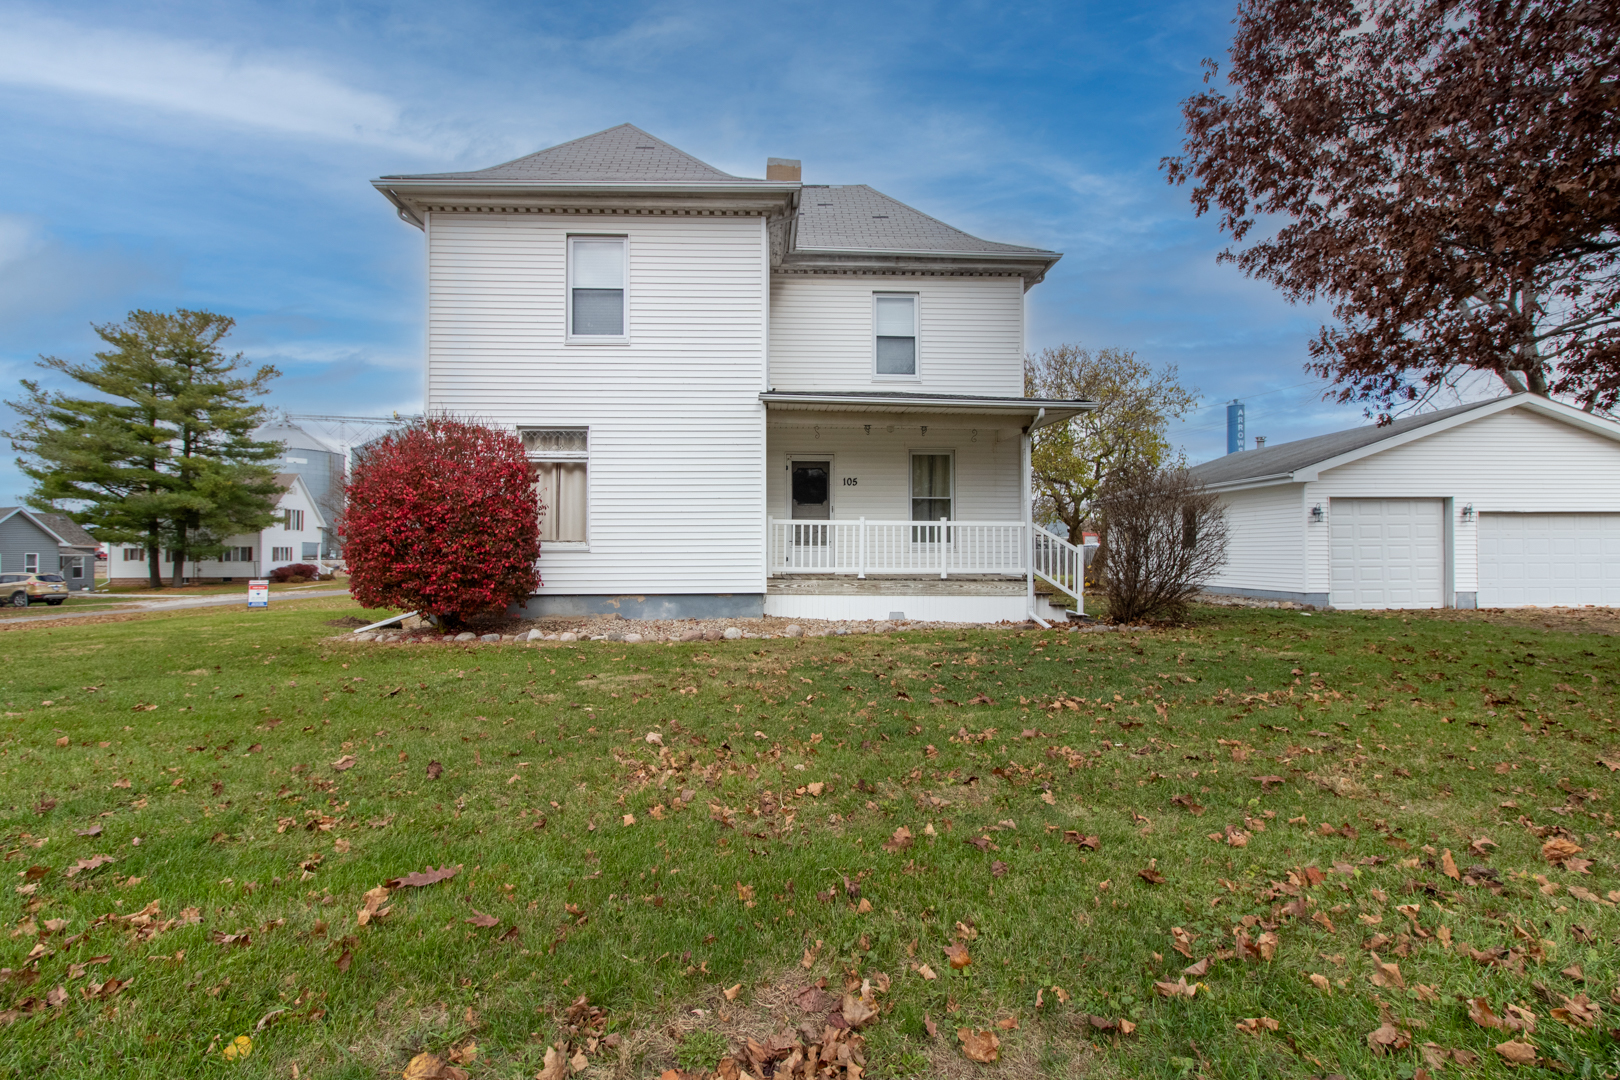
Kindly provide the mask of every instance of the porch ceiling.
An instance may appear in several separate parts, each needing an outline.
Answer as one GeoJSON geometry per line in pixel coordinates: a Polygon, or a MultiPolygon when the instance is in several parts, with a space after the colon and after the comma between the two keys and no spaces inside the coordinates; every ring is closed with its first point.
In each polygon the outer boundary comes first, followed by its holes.
{"type": "Polygon", "coordinates": [[[802,392],[769,390],[759,395],[768,410],[869,413],[910,413],[998,415],[1027,421],[1030,427],[1039,428],[1062,422],[1100,407],[1098,402],[1086,400],[1015,398],[964,395],[893,392],[802,392]]]}

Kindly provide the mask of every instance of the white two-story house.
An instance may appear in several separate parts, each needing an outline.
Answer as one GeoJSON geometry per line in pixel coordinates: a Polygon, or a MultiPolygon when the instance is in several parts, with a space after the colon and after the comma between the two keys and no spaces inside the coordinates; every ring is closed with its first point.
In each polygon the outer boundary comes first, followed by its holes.
{"type": "Polygon", "coordinates": [[[511,427],[522,435],[538,468],[543,517],[540,590],[527,605],[529,615],[619,612],[631,617],[782,617],[996,621],[1055,616],[1036,590],[1079,593],[1081,552],[1030,525],[1029,432],[1073,418],[1091,402],[1024,399],[1025,295],[1061,257],[1056,252],[979,240],[867,187],[802,184],[798,162],[771,158],[765,180],[730,176],[628,124],[479,171],[375,179],[402,219],[425,232],[428,275],[425,408],[511,427]]]}

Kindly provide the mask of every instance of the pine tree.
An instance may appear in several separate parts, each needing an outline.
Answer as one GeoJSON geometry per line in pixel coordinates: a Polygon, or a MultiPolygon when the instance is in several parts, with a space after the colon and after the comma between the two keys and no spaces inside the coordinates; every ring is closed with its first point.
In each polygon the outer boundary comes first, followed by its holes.
{"type": "Polygon", "coordinates": [[[228,355],[219,347],[235,320],[209,312],[180,309],[170,314],[135,310],[124,322],[93,327],[108,347],[86,365],[44,356],[39,366],[64,374],[99,396],[72,396],[23,379],[26,399],[6,403],[23,418],[19,428],[2,433],[23,456],[17,463],[36,485],[26,500],[34,508],[65,512],[107,543],[139,543],[146,548],[151,586],[161,587],[161,550],[174,552],[174,584],[180,585],[185,561],[218,554],[228,536],[268,526],[279,491],[267,462],[280,454],[280,444],[252,441],[250,431],[263,421],[265,408],[251,403],[280,372],[268,365],[248,373],[239,354],[228,355]]]}

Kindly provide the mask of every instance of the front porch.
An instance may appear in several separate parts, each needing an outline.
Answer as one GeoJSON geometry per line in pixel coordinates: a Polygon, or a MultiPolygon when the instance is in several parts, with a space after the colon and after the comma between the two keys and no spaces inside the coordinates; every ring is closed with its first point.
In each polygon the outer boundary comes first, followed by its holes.
{"type": "Polygon", "coordinates": [[[772,394],[762,395],[767,406],[766,614],[790,618],[985,622],[1064,619],[1068,602],[1080,602],[1084,552],[1030,524],[1028,433],[1044,423],[1066,421],[1089,403],[898,394],[846,395],[772,394]],[[1047,601],[1053,592],[1060,593],[1058,607],[1047,601]]]}

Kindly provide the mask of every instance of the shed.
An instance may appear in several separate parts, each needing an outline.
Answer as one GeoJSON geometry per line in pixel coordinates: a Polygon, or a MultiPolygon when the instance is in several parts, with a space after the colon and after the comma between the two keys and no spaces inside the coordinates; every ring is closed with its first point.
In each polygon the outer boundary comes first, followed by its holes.
{"type": "Polygon", "coordinates": [[[1620,607],[1620,423],[1544,398],[1518,394],[1403,418],[1383,427],[1367,426],[1222,457],[1193,468],[1192,474],[1223,498],[1229,527],[1228,563],[1208,587],[1215,592],[1344,608],[1489,608],[1599,605],[1620,607]]]}

